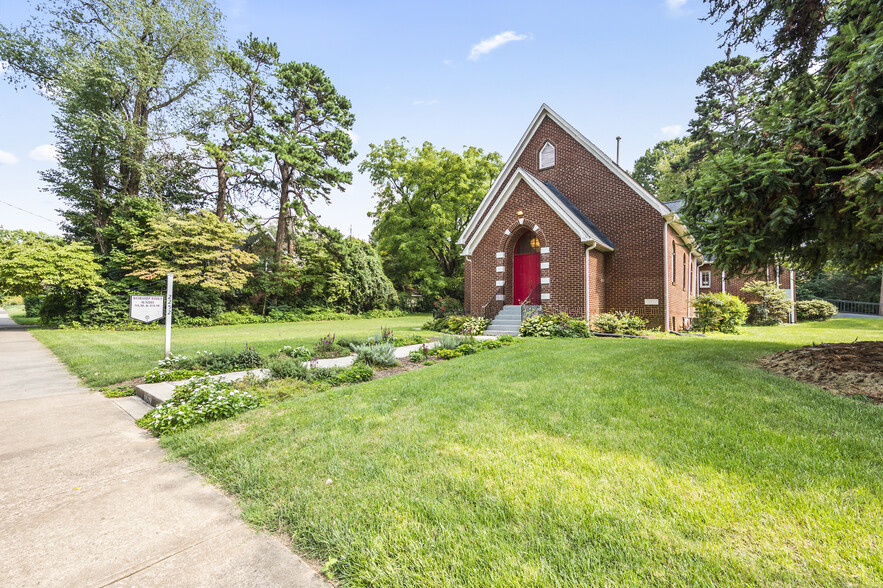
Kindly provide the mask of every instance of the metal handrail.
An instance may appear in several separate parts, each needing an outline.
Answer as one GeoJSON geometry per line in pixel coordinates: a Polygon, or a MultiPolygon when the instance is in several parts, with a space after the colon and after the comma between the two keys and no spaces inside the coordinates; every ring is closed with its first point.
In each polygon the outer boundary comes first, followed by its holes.
{"type": "Polygon", "coordinates": [[[500,291],[499,286],[492,295],[486,304],[481,307],[482,311],[482,316],[487,319],[492,320],[496,315],[498,311],[492,311],[498,305],[495,303],[503,303],[499,306],[505,305],[504,304],[504,301],[497,300],[496,298],[500,291]],[[489,316],[488,309],[489,305],[491,308],[491,316],[489,316]]]}
{"type": "Polygon", "coordinates": [[[522,305],[524,305],[526,301],[532,300],[531,299],[533,294],[536,290],[536,289],[540,287],[540,283],[535,284],[528,294],[523,300],[517,304],[522,305]]]}
{"type": "Polygon", "coordinates": [[[823,299],[828,302],[834,304],[837,308],[839,312],[848,313],[873,315],[877,315],[879,312],[880,306],[877,302],[854,301],[835,299],[823,299]]]}

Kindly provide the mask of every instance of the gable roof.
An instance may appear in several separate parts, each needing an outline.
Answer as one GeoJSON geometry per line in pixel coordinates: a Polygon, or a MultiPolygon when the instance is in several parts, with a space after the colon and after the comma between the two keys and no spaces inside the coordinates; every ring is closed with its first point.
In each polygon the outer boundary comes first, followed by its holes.
{"type": "Polygon", "coordinates": [[[545,184],[527,171],[519,166],[514,172],[489,211],[478,225],[470,241],[464,244],[462,255],[471,255],[474,249],[473,245],[478,243],[488,230],[499,212],[507,201],[520,181],[524,181],[568,226],[580,239],[585,244],[596,243],[596,248],[602,251],[614,251],[612,242],[605,236],[562,194],[549,183],[545,184]]]}
{"type": "Polygon", "coordinates": [[[680,200],[676,200],[665,202],[664,203],[672,212],[677,213],[682,208],[685,203],[683,199],[678,199],[680,200]]]}
{"type": "Polygon", "coordinates": [[[610,250],[614,250],[613,242],[567,198],[549,181],[543,183],[549,188],[553,195],[560,201],[562,205],[569,209],[571,213],[587,227],[589,232],[593,234],[598,238],[595,240],[607,246],[610,250]]]}
{"type": "MultiPolygon", "coordinates": [[[[657,198],[643,187],[601,150],[559,115],[544,103],[540,108],[514,150],[508,159],[506,164],[483,199],[478,208],[458,240],[458,244],[465,245],[474,239],[474,233],[480,221],[490,207],[492,198],[499,190],[503,182],[514,167],[531,139],[545,118],[549,118],[566,132],[600,162],[663,216],[671,215],[672,211],[657,198]]],[[[674,222],[678,222],[676,218],[665,218],[674,222]]]]}

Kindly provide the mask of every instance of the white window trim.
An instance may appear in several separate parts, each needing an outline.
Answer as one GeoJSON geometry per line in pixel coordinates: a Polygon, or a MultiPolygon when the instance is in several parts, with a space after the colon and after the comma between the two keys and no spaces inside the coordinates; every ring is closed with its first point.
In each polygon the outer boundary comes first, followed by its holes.
{"type": "Polygon", "coordinates": [[[711,271],[704,270],[699,272],[699,278],[700,276],[699,285],[700,288],[711,288],[711,271]]]}
{"type": "Polygon", "coordinates": [[[550,142],[551,141],[546,141],[543,146],[540,150],[538,156],[538,169],[541,170],[548,169],[554,167],[556,163],[556,150],[555,145],[550,142]],[[551,150],[551,162],[544,165],[543,162],[544,157],[543,154],[550,146],[551,150]]]}

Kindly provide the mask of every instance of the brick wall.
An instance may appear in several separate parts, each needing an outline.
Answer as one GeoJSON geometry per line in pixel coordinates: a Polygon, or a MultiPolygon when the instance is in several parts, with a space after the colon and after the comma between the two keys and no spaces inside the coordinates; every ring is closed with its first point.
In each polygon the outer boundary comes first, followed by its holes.
{"type": "Polygon", "coordinates": [[[689,251],[684,245],[683,241],[672,227],[667,226],[666,233],[666,257],[668,268],[667,279],[669,292],[669,313],[670,319],[669,328],[677,330],[689,328],[692,315],[691,302],[694,287],[691,281],[691,266],[694,264],[689,251]]]}
{"type": "Polygon", "coordinates": [[[513,279],[514,247],[519,238],[529,231],[536,233],[542,248],[549,247],[549,252],[540,254],[540,278],[548,278],[549,284],[540,284],[540,293],[549,295],[548,299],[541,300],[545,310],[562,310],[577,316],[585,316],[585,280],[584,265],[585,247],[577,236],[564,222],[523,180],[517,186],[471,255],[471,263],[467,262],[467,311],[476,315],[481,314],[482,307],[497,294],[503,295],[505,304],[514,304],[513,279]],[[504,272],[496,272],[497,267],[504,267],[504,272]],[[519,210],[524,213],[521,218],[516,214],[519,210]],[[497,286],[497,281],[504,281],[503,286],[497,286]],[[503,258],[496,257],[499,252],[504,254],[503,258]]]}

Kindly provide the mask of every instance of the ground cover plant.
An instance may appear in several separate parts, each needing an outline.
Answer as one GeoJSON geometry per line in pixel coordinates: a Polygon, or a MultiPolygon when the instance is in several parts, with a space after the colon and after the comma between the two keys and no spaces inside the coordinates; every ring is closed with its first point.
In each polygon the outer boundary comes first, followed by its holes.
{"type": "Polygon", "coordinates": [[[138,424],[156,435],[163,435],[171,432],[184,430],[204,422],[229,418],[235,415],[258,407],[262,403],[259,398],[247,392],[237,390],[232,383],[206,377],[193,379],[176,387],[173,396],[167,401],[150,411],[138,420],[138,424]]]}
{"type": "Polygon", "coordinates": [[[519,334],[523,337],[569,337],[574,338],[590,336],[589,328],[586,320],[571,316],[564,312],[541,314],[525,318],[520,325],[519,334]]]}
{"type": "Polygon", "coordinates": [[[162,438],[163,445],[238,498],[246,519],[255,526],[289,533],[295,550],[325,563],[343,586],[664,585],[883,585],[883,551],[877,548],[883,527],[883,420],[879,406],[846,398],[758,369],[757,358],[810,343],[883,339],[883,320],[838,319],[777,327],[747,327],[740,336],[713,334],[706,338],[622,339],[527,339],[515,346],[467,356],[390,378],[340,388],[299,391],[295,399],[241,415],[231,422],[212,423],[162,438]]]}
{"type": "MultiPolygon", "coordinates": [[[[393,329],[402,336],[409,333],[431,336],[436,333],[418,330],[428,317],[425,313],[398,318],[369,319],[229,326],[173,330],[172,347],[174,353],[191,356],[202,350],[218,353],[233,349],[240,350],[247,343],[264,356],[276,353],[283,345],[314,347],[319,338],[333,331],[337,337],[352,337],[364,339],[380,331],[383,326],[393,329]]],[[[162,331],[74,331],[37,328],[30,331],[39,341],[46,345],[77,375],[88,385],[97,387],[110,385],[141,377],[163,357],[164,335],[162,331]]]]}
{"type": "Polygon", "coordinates": [[[612,334],[638,335],[643,332],[647,325],[647,321],[635,315],[628,312],[616,311],[618,312],[604,313],[598,315],[592,319],[592,328],[595,332],[612,334]]]}

